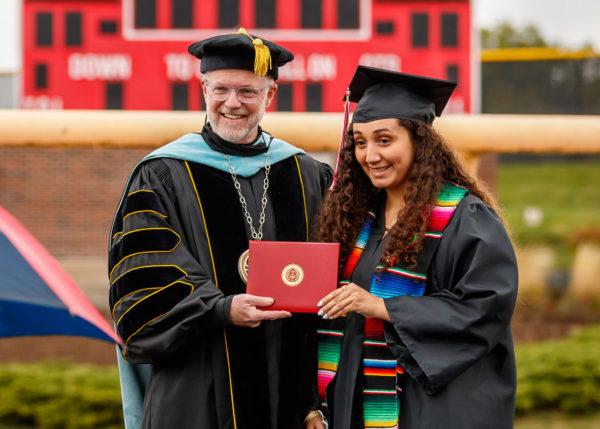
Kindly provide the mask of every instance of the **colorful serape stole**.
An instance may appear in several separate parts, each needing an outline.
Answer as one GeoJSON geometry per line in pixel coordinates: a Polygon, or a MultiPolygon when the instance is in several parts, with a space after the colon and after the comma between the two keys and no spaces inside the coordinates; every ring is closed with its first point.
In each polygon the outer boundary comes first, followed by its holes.
{"type": "MultiPolygon", "coordinates": [[[[363,394],[363,412],[365,428],[397,428],[400,409],[401,383],[404,373],[385,342],[383,323],[381,319],[365,318],[363,350],[363,368],[365,379],[363,394]]],[[[369,291],[374,295],[385,299],[403,295],[420,296],[424,294],[427,279],[426,275],[432,254],[452,215],[467,191],[459,186],[445,182],[431,213],[425,238],[425,247],[429,260],[418,264],[419,272],[407,270],[405,267],[391,266],[385,269],[379,264],[375,270],[369,291]]],[[[319,393],[323,407],[327,407],[326,396],[326,387],[335,376],[341,355],[341,348],[344,334],[345,318],[330,321],[329,329],[319,329],[319,353],[318,375],[319,393]]],[[[350,283],[353,272],[370,236],[375,215],[370,211],[358,238],[354,249],[346,265],[339,286],[350,283]]]]}
{"type": "MultiPolygon", "coordinates": [[[[345,324],[345,317],[333,320],[328,323],[328,329],[318,329],[318,391],[321,402],[323,408],[327,409],[326,392],[326,388],[336,374],[340,358],[345,324]]],[[[338,288],[350,283],[350,279],[370,236],[375,215],[373,212],[368,212],[367,218],[359,234],[357,241],[353,250],[349,257],[342,275],[342,279],[338,283],[338,288]]]]}

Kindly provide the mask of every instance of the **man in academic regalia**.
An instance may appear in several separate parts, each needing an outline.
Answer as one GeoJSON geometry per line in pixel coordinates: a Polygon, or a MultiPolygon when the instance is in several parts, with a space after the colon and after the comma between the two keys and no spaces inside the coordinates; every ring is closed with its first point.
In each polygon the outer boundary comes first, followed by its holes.
{"type": "Polygon", "coordinates": [[[135,167],[127,183],[111,230],[109,258],[110,306],[117,330],[125,342],[119,357],[126,426],[150,428],[286,428],[301,428],[308,413],[319,405],[311,382],[315,359],[314,322],[311,316],[267,310],[273,299],[245,294],[248,240],[308,241],[310,223],[332,178],[331,168],[310,158],[303,151],[263,131],[258,125],[277,90],[278,68],[293,59],[292,53],[280,46],[241,31],[193,43],[187,50],[201,61],[202,85],[208,119],[201,133],[188,134],[154,151],[135,167]],[[133,364],[151,364],[147,385],[142,366],[133,364]]]}

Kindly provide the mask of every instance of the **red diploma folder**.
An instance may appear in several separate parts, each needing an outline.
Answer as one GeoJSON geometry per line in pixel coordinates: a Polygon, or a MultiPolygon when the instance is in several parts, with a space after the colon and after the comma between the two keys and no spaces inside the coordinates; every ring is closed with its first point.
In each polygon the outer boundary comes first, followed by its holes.
{"type": "Polygon", "coordinates": [[[265,241],[250,241],[249,248],[247,294],[274,298],[274,304],[264,309],[308,313],[317,313],[319,309],[317,305],[318,301],[337,287],[337,275],[339,251],[339,243],[283,242],[265,241]]]}

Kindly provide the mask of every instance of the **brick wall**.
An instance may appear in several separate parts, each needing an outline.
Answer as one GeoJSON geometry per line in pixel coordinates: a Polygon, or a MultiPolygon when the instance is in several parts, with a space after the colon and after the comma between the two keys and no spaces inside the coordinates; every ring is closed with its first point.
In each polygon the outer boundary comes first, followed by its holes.
{"type": "Polygon", "coordinates": [[[34,147],[12,148],[0,148],[0,204],[21,222],[55,257],[76,256],[82,257],[105,256],[109,231],[114,213],[125,183],[132,168],[149,150],[144,149],[74,148],[44,148],[34,147]]]}
{"type": "MultiPolygon", "coordinates": [[[[149,149],[99,148],[51,148],[29,147],[18,148],[0,147],[0,204],[11,213],[57,258],[72,257],[102,257],[106,255],[108,235],[114,213],[130,171],[140,159],[150,151],[149,149]]],[[[480,166],[480,176],[494,188],[497,157],[493,155],[485,155],[480,166]]]]}

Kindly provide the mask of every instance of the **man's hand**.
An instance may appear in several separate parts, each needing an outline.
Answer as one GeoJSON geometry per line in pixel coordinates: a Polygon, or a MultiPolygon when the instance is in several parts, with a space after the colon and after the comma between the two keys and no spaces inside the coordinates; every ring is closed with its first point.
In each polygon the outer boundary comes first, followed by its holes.
{"type": "Polygon", "coordinates": [[[251,327],[258,327],[263,320],[273,320],[282,318],[291,317],[291,313],[286,311],[275,311],[263,310],[259,307],[266,307],[273,304],[273,298],[256,296],[247,294],[240,294],[234,296],[231,303],[230,314],[231,323],[238,326],[251,327]]]}

